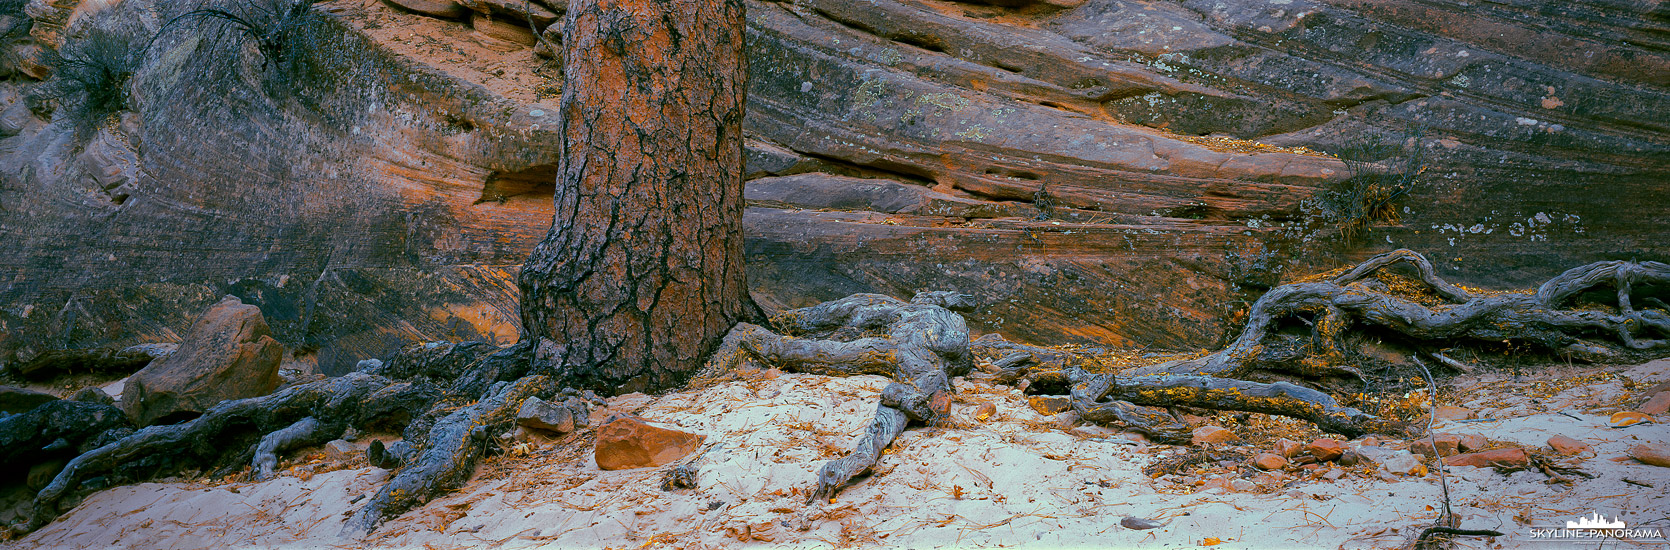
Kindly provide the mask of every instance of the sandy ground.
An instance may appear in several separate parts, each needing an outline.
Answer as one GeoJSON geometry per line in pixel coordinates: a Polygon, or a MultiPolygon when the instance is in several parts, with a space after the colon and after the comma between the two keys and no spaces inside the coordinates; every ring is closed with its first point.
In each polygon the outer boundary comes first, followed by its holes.
{"type": "MultiPolygon", "coordinates": [[[[342,540],[336,535],[359,501],[386,479],[387,471],[363,466],[363,457],[335,465],[318,452],[303,452],[280,478],[262,483],[169,482],[117,487],[93,495],[53,524],[0,548],[844,548],[1127,548],[1199,547],[1218,538],[1217,548],[1393,548],[1406,545],[1437,517],[1440,491],[1436,474],[1410,478],[1355,468],[1335,482],[1302,474],[1276,476],[1237,466],[1212,469],[1195,477],[1243,474],[1258,486],[1245,492],[1151,479],[1141,468],[1182,448],[1138,443],[1115,431],[1037,414],[1016,390],[959,380],[958,414],[966,418],[983,401],[998,406],[994,418],[953,429],[910,429],[897,441],[874,475],[841,493],[835,503],[804,504],[816,466],[845,450],[870,419],[883,377],[833,378],[762,371],[739,381],[657,397],[622,395],[592,416],[631,411],[661,425],[707,435],[696,489],[662,491],[664,467],[602,472],[591,458],[590,430],[514,450],[488,461],[465,489],[393,520],[367,540],[342,540]],[[1166,526],[1146,531],[1119,526],[1125,516],[1156,519],[1166,526]]],[[[1562,434],[1592,444],[1597,452],[1565,460],[1596,478],[1555,485],[1542,473],[1452,467],[1448,478],[1452,501],[1466,528],[1500,530],[1504,537],[1457,539],[1460,548],[1600,548],[1603,541],[1532,541],[1532,527],[1555,527],[1592,513],[1670,532],[1670,470],[1620,458],[1635,441],[1670,441],[1670,425],[1606,428],[1607,415],[1641,388],[1670,379],[1669,360],[1626,368],[1555,368],[1532,375],[1492,374],[1459,378],[1446,398],[1496,420],[1439,423],[1437,432],[1480,433],[1496,441],[1540,449],[1551,435],[1562,434]]],[[[1604,548],[1670,547],[1658,542],[1606,540],[1604,548]]]]}

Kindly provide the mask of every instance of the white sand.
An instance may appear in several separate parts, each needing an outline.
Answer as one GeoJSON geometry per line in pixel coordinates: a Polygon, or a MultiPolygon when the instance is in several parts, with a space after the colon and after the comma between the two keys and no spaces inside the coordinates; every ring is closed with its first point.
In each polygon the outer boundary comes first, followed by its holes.
{"type": "MultiPolygon", "coordinates": [[[[1335,482],[1311,480],[1258,492],[1171,494],[1189,489],[1147,478],[1140,469],[1167,447],[1133,445],[1097,427],[1069,432],[1033,411],[1014,390],[960,382],[959,414],[966,416],[981,399],[996,403],[998,416],[972,429],[910,429],[899,439],[873,476],[842,492],[835,503],[804,504],[816,466],[845,450],[868,422],[885,379],[872,376],[840,378],[793,374],[752,379],[653,398],[637,395],[612,398],[610,411],[633,411],[659,424],[709,436],[696,490],[661,491],[663,467],[609,472],[598,470],[590,457],[589,431],[569,436],[524,455],[493,458],[465,489],[393,520],[364,542],[335,538],[358,496],[372,493],[387,473],[364,466],[309,476],[295,473],[259,484],[148,483],[98,492],[56,522],[4,548],[732,548],[736,547],[1041,548],[1199,547],[1207,536],[1225,541],[1215,548],[1392,548],[1405,544],[1438,516],[1437,477],[1382,479],[1352,475],[1335,482]],[[1170,522],[1149,532],[1126,529],[1118,523],[1128,515],[1170,522]],[[749,524],[770,526],[766,541],[737,541],[749,524]]],[[[1476,433],[1537,448],[1557,433],[1595,445],[1598,455],[1573,462],[1597,478],[1550,486],[1541,472],[1502,474],[1474,468],[1451,469],[1450,491],[1464,528],[1499,530],[1505,537],[1458,539],[1461,548],[1594,548],[1598,543],[1529,542],[1530,526],[1557,526],[1592,512],[1670,530],[1670,469],[1614,459],[1639,440],[1670,442],[1670,425],[1646,424],[1624,429],[1607,429],[1605,414],[1584,414],[1581,408],[1614,399],[1623,384],[1615,380],[1571,389],[1543,401],[1514,393],[1538,379],[1607,369],[1567,370],[1515,380],[1507,374],[1459,379],[1465,403],[1503,421],[1441,424],[1438,431],[1476,433]],[[1624,483],[1624,477],[1656,486],[1652,489],[1624,483]]],[[[1628,368],[1623,374],[1647,385],[1670,379],[1670,360],[1628,368]]],[[[1606,548],[1661,546],[1610,540],[1606,548]]]]}

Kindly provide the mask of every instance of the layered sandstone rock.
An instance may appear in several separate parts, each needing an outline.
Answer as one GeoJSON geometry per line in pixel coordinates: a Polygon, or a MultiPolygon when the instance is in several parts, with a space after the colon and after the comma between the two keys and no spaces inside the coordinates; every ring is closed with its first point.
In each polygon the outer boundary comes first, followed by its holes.
{"type": "MultiPolygon", "coordinates": [[[[1661,195],[1670,145],[1670,66],[1661,20],[1651,3],[1563,4],[1557,8],[1343,0],[1115,0],[996,2],[798,0],[749,3],[752,78],[748,131],[750,288],[766,309],[798,307],[863,291],[906,296],[923,289],[958,289],[987,304],[969,318],[971,328],[1024,341],[1209,348],[1232,327],[1235,312],[1290,271],[1326,268],[1396,246],[1426,251],[1453,281],[1523,287],[1576,264],[1615,257],[1663,259],[1670,217],[1661,195]],[[1329,200],[1370,170],[1397,170],[1417,146],[1426,161],[1417,186],[1397,204],[1398,218],[1345,234],[1329,200]],[[1317,153],[1385,140],[1366,169],[1317,153]]],[[[325,372],[339,373],[415,340],[516,340],[515,270],[550,223],[559,72],[522,43],[483,39],[460,9],[491,18],[492,25],[526,25],[523,2],[397,2],[439,7],[446,20],[378,3],[322,2],[298,45],[299,65],[253,63],[243,69],[256,84],[227,87],[224,53],[178,24],[158,39],[132,82],[131,111],[85,135],[47,105],[25,99],[41,73],[34,53],[0,59],[10,79],[0,84],[0,245],[0,362],[24,362],[48,350],[178,340],[194,313],[229,293],[263,309],[276,337],[325,372]]],[[[183,7],[153,0],[101,3],[55,0],[28,3],[34,26],[12,53],[61,48],[98,24],[146,37],[183,7]]],[[[561,3],[535,2],[535,26],[553,22],[561,3]]]]}

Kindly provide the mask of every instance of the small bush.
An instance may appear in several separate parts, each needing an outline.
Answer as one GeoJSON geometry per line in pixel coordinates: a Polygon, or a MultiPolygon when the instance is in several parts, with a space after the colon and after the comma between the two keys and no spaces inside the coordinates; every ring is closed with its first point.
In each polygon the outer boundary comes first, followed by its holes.
{"type": "Polygon", "coordinates": [[[60,108],[67,109],[72,118],[92,127],[102,124],[119,112],[127,108],[130,95],[129,83],[142,58],[142,49],[126,38],[113,32],[94,29],[83,40],[68,42],[56,63],[55,80],[43,89],[60,108]]]}
{"type": "Polygon", "coordinates": [[[1332,212],[1341,233],[1350,238],[1372,224],[1397,222],[1400,217],[1398,207],[1400,200],[1418,185],[1420,176],[1425,168],[1424,150],[1421,145],[1421,138],[1424,132],[1419,128],[1412,128],[1403,139],[1391,144],[1376,134],[1351,141],[1333,153],[1347,166],[1350,177],[1332,185],[1321,194],[1324,203],[1332,212]]]}

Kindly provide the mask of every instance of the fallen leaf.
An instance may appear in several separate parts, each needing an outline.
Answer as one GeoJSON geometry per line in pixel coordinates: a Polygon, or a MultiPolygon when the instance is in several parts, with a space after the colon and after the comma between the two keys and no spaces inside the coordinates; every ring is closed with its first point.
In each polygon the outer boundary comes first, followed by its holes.
{"type": "Polygon", "coordinates": [[[1217,538],[1213,537],[1207,537],[1202,541],[1201,546],[1214,546],[1222,543],[1223,541],[1217,538]]]}

